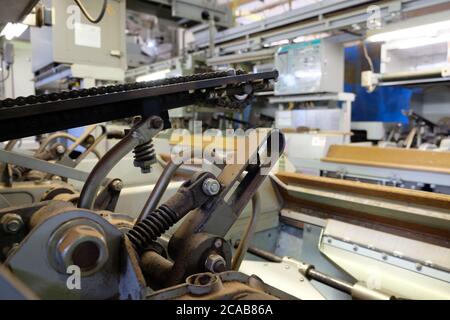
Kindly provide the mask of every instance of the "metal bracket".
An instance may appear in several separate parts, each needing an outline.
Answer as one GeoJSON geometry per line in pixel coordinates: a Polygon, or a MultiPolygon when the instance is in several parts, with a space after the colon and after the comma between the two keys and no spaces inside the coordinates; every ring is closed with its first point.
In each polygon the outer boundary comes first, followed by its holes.
{"type": "Polygon", "coordinates": [[[79,181],[85,181],[88,179],[89,173],[76,169],[65,166],[60,164],[52,163],[42,160],[34,158],[34,157],[10,151],[0,150],[0,162],[11,164],[52,174],[63,177],[79,181]]]}

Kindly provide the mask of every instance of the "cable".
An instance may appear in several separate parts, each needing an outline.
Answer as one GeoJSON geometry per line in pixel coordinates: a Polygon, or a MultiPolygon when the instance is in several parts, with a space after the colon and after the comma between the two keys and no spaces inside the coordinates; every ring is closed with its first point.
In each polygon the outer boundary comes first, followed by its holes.
{"type": "Polygon", "coordinates": [[[104,0],[103,3],[101,11],[97,18],[94,19],[88,12],[84,6],[84,5],[81,4],[80,0],[74,0],[77,5],[78,5],[80,9],[83,13],[86,18],[92,23],[96,24],[100,22],[103,18],[106,12],[107,5],[107,1],[109,0],[104,0]]]}
{"type": "Polygon", "coordinates": [[[0,83],[3,83],[4,82],[9,78],[10,74],[10,69],[8,68],[6,69],[7,73],[6,76],[2,79],[0,79],[0,83]]]}
{"type": "Polygon", "coordinates": [[[261,209],[261,197],[258,191],[257,191],[252,198],[252,212],[249,224],[248,224],[243,236],[238,245],[235,255],[232,260],[232,270],[238,271],[246,253],[248,250],[249,245],[256,228],[257,222],[261,209]]]}
{"type": "Polygon", "coordinates": [[[364,55],[366,59],[369,64],[371,72],[374,73],[374,67],[373,62],[368,53],[367,46],[365,41],[362,41],[362,44],[364,55]]]}

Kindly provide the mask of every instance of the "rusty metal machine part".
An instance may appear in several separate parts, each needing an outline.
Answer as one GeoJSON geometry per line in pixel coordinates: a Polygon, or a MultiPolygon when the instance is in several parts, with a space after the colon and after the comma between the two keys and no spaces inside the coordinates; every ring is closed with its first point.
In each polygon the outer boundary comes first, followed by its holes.
{"type": "Polygon", "coordinates": [[[219,273],[205,273],[195,274],[188,277],[183,285],[179,285],[175,287],[162,290],[147,296],[147,299],[154,300],[165,300],[169,299],[191,300],[195,299],[202,300],[276,300],[281,299],[290,300],[295,298],[276,289],[266,284],[261,280],[255,276],[248,276],[238,272],[230,271],[219,273]]]}
{"type": "MultiPolygon", "coordinates": [[[[173,262],[162,257],[158,257],[151,253],[143,252],[141,266],[151,288],[160,288],[182,283],[186,277],[196,273],[208,271],[218,272],[231,269],[231,247],[223,238],[236,220],[249,200],[266,177],[262,172],[263,168],[270,169],[275,163],[284,148],[284,136],[277,130],[270,130],[265,132],[262,141],[250,148],[245,161],[241,164],[227,164],[217,178],[212,180],[205,179],[196,194],[209,194],[214,195],[204,199],[187,217],[169,241],[169,255],[173,262]],[[260,154],[264,147],[271,148],[270,161],[266,162],[260,154]],[[162,278],[151,276],[154,268],[165,268],[159,274],[168,275],[162,278]],[[239,180],[238,188],[232,189],[239,180]]],[[[143,226],[139,225],[141,233],[152,231],[147,237],[142,237],[138,240],[143,241],[150,239],[156,239],[166,229],[167,221],[176,222],[177,211],[183,212],[183,205],[190,210],[194,208],[186,205],[194,200],[187,201],[186,197],[195,199],[195,194],[184,194],[184,196],[170,201],[178,201],[177,209],[169,214],[165,204],[159,207],[163,209],[164,217],[160,212],[158,217],[152,216],[152,225],[143,226]]],[[[139,242],[137,249],[146,249],[139,242]]],[[[131,236],[136,237],[133,230],[131,236]]],[[[169,203],[173,207],[175,203],[169,203]]]]}
{"type": "MultiPolygon", "coordinates": [[[[152,242],[158,238],[173,225],[177,222],[192,210],[201,206],[214,194],[206,193],[204,189],[205,184],[215,180],[213,173],[204,172],[196,175],[182,184],[177,193],[157,209],[141,219],[128,234],[128,236],[138,252],[140,252],[152,242]]],[[[217,191],[221,188],[219,184],[217,191]]]]}
{"type": "MultiPolygon", "coordinates": [[[[132,150],[140,145],[148,143],[155,135],[163,129],[163,120],[159,117],[155,116],[140,120],[124,138],[103,156],[93,169],[82,189],[78,206],[81,208],[85,208],[89,209],[93,208],[96,194],[100,184],[115,165],[132,150]]],[[[148,158],[138,160],[134,165],[141,166],[141,170],[147,170],[148,162],[148,158]]]]}
{"type": "MultiPolygon", "coordinates": [[[[50,201],[29,209],[29,214],[22,219],[28,230],[17,240],[17,246],[7,254],[5,263],[19,279],[23,280],[40,298],[81,298],[92,299],[125,297],[124,292],[133,291],[132,297],[142,297],[144,276],[154,289],[163,289],[182,282],[188,277],[199,272],[211,272],[218,273],[231,269],[231,246],[220,236],[203,232],[197,232],[189,236],[178,253],[177,260],[173,263],[154,250],[146,252],[139,258],[128,240],[119,229],[110,224],[101,216],[107,216],[106,212],[96,212],[76,208],[66,201],[50,201]],[[67,268],[74,265],[80,267],[82,273],[84,288],[76,294],[66,288],[67,268]],[[150,280],[157,275],[167,275],[167,281],[153,286],[150,280]],[[125,255],[128,266],[124,271],[118,262],[121,255],[125,255]],[[135,280],[125,285],[124,279],[130,277],[135,280]],[[46,283],[55,289],[49,290],[41,283],[46,283]],[[33,260],[33,266],[28,262],[33,260]]],[[[191,210],[202,208],[213,215],[216,198],[228,195],[221,190],[231,190],[230,186],[243,177],[244,189],[236,189],[238,193],[259,186],[251,181],[262,181],[259,170],[265,165],[258,154],[260,148],[274,138],[283,142],[283,136],[277,131],[269,131],[262,143],[249,154],[246,163],[242,165],[230,164],[225,166],[223,170],[236,179],[215,178],[210,172],[199,173],[183,184],[176,196],[171,201],[171,210],[176,211],[180,218],[191,210]],[[250,165],[250,158],[258,160],[250,165]]],[[[225,281],[225,289],[232,285],[223,298],[274,298],[264,292],[264,285],[258,280],[241,278],[246,276],[235,272],[235,277],[216,278],[225,281]],[[242,280],[240,285],[232,282],[237,279],[242,280]],[[235,284],[239,290],[233,291],[235,284]]],[[[161,222],[167,223],[167,216],[157,220],[151,213],[134,226],[129,235],[136,231],[137,225],[141,228],[138,232],[153,232],[152,236],[142,238],[143,242],[133,245],[141,250],[159,236],[155,231],[162,233],[165,229],[159,229],[161,222]]],[[[241,204],[230,208],[237,210],[231,213],[237,218],[244,203],[238,195],[230,197],[241,204]]],[[[193,277],[188,280],[191,286],[204,285],[200,278],[193,277]]],[[[24,210],[16,209],[9,213],[20,215],[24,210]]],[[[231,220],[222,227],[227,228],[231,220]]],[[[282,150],[284,143],[278,147],[282,150]]]]}
{"type": "MultiPolygon", "coordinates": [[[[89,299],[141,299],[146,285],[155,289],[172,290],[181,287],[167,288],[185,282],[197,294],[209,294],[214,298],[224,297],[234,299],[283,297],[282,293],[268,287],[258,279],[235,272],[222,272],[231,269],[232,247],[223,238],[265,178],[264,170],[270,171],[284,149],[284,136],[277,130],[261,130],[263,139],[256,144],[249,144],[244,162],[225,165],[218,177],[206,172],[196,174],[182,186],[175,196],[155,210],[145,210],[136,224],[104,210],[114,208],[114,200],[122,188],[119,180],[110,181],[105,190],[97,197],[98,188],[114,165],[123,157],[134,149],[135,163],[145,174],[154,160],[151,138],[167,125],[167,109],[196,102],[221,104],[228,99],[229,107],[242,106],[255,90],[277,76],[276,72],[247,75],[232,71],[166,80],[148,84],[139,84],[97,88],[72,92],[2,101],[0,109],[0,139],[10,138],[3,124],[9,121],[18,120],[15,135],[36,134],[44,130],[59,129],[141,114],[142,118],[118,144],[100,160],[86,181],[77,208],[71,202],[52,200],[27,206],[0,211],[2,222],[0,245],[2,249],[2,260],[18,279],[23,281],[39,298],[50,299],[76,298],[89,299]],[[155,241],[161,234],[187,214],[186,219],[169,244],[170,259],[155,241]],[[79,267],[83,281],[82,289],[74,291],[68,288],[68,270],[73,267],[79,267]],[[32,118],[32,125],[23,125],[32,118]],[[128,101],[126,109],[121,103],[128,101]]],[[[56,199],[71,192],[52,190],[45,199],[56,199]]],[[[149,199],[152,208],[157,195],[149,199]]]]}
{"type": "Polygon", "coordinates": [[[60,209],[48,208],[48,212],[35,221],[26,238],[21,241],[13,253],[9,254],[5,262],[17,278],[21,279],[38,297],[46,299],[82,298],[87,299],[109,299],[118,297],[121,271],[119,263],[120,259],[123,235],[118,229],[94,212],[73,208],[64,208],[60,209]],[[80,290],[71,290],[67,285],[67,280],[71,269],[67,269],[76,265],[80,268],[83,284],[80,290]]]}

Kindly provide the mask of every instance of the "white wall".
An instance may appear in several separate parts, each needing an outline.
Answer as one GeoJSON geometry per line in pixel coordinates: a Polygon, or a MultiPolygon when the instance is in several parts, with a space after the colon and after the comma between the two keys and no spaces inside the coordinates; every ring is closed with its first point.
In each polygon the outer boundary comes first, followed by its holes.
{"type": "Polygon", "coordinates": [[[432,121],[437,122],[442,118],[450,116],[450,86],[443,84],[433,86],[424,90],[423,94],[413,96],[411,107],[415,111],[432,121]]]}
{"type": "Polygon", "coordinates": [[[30,42],[17,41],[13,41],[15,58],[14,56],[14,63],[11,67],[10,72],[11,72],[9,78],[5,82],[5,98],[15,98],[21,96],[26,96],[34,94],[34,83],[32,80],[34,76],[32,72],[31,61],[31,46],[30,42]]]}

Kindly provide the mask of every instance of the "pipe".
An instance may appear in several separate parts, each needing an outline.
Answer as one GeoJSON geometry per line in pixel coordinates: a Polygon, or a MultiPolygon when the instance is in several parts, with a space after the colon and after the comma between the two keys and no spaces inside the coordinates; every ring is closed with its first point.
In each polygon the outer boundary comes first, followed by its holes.
{"type": "MultiPolygon", "coordinates": [[[[249,247],[247,248],[247,252],[248,252],[259,257],[271,262],[281,263],[283,260],[282,258],[272,253],[265,250],[260,249],[255,247],[249,247]]],[[[240,241],[236,241],[234,248],[238,248],[240,241]]]]}
{"type": "Polygon", "coordinates": [[[384,82],[397,81],[418,80],[430,78],[438,78],[443,77],[443,68],[435,68],[437,69],[424,70],[414,71],[396,72],[381,74],[380,77],[380,81],[384,82]]]}
{"type": "Polygon", "coordinates": [[[89,209],[93,208],[95,198],[97,194],[100,185],[104,180],[115,165],[138,145],[142,142],[134,138],[132,134],[128,134],[100,159],[92,171],[85,183],[81,192],[78,205],[79,208],[89,209]]]}
{"type": "Polygon", "coordinates": [[[353,286],[351,284],[329,276],[318,271],[313,268],[309,268],[305,275],[306,277],[327,285],[333,288],[343,292],[351,295],[353,286]]]}
{"type": "Polygon", "coordinates": [[[258,219],[261,209],[261,198],[259,192],[257,191],[252,198],[252,212],[251,217],[249,223],[239,244],[235,254],[232,260],[232,270],[238,271],[242,262],[247,251],[252,237],[255,231],[258,219]]]}

